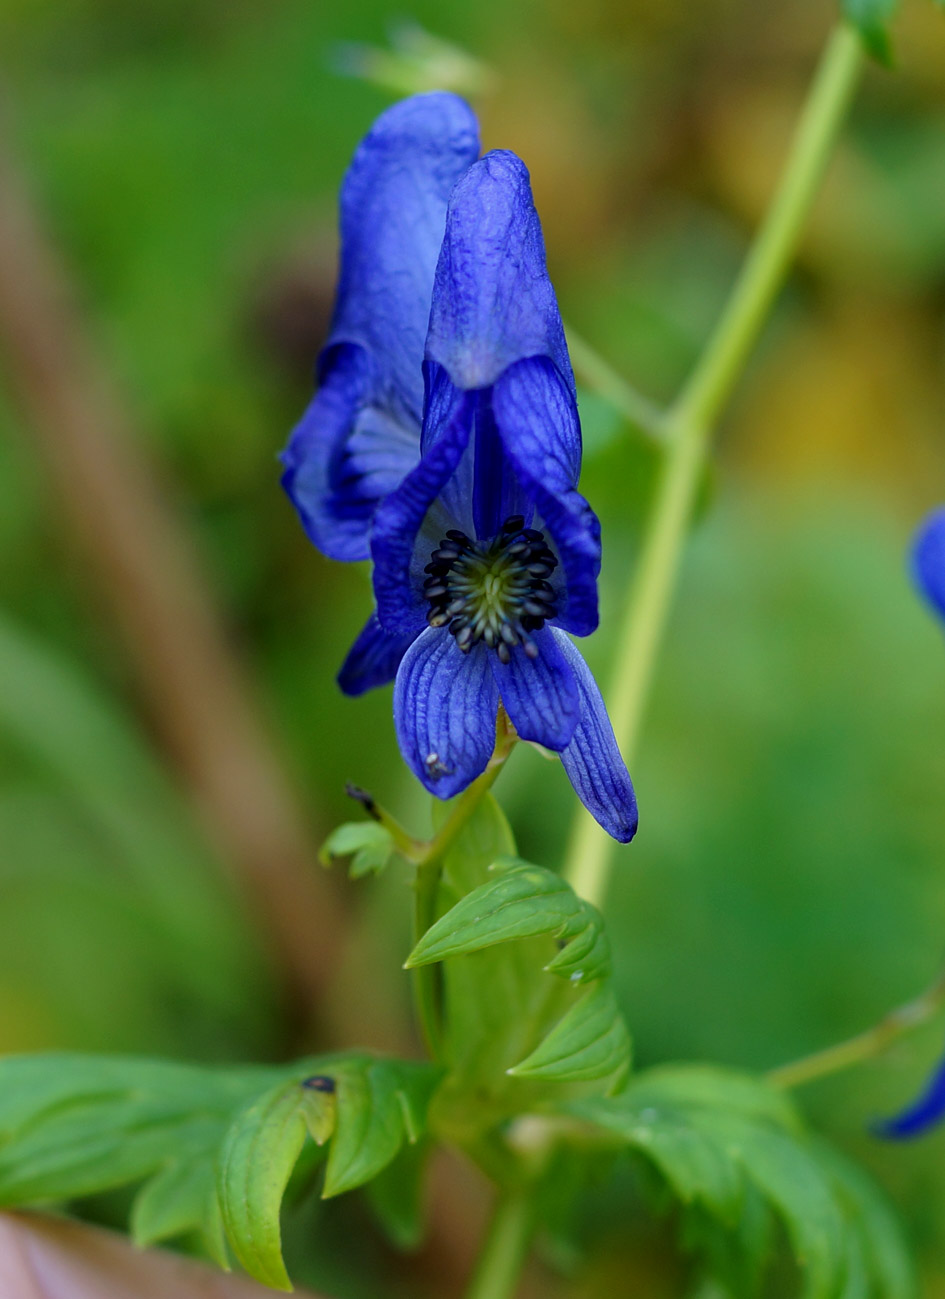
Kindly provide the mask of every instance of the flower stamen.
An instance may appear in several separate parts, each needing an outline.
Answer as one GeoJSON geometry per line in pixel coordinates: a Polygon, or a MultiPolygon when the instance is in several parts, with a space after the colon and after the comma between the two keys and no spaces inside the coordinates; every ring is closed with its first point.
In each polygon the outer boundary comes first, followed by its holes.
{"type": "Polygon", "coordinates": [[[423,588],[430,605],[426,618],[431,628],[447,627],[465,654],[480,640],[496,652],[501,662],[510,663],[511,649],[520,643],[528,657],[536,658],[539,651],[530,634],[542,628],[547,620],[557,616],[556,594],[548,579],[559,563],[539,530],[524,527],[524,517],[515,514],[506,520],[500,533],[488,541],[474,541],[458,529],[450,529],[431,555],[423,588]]]}

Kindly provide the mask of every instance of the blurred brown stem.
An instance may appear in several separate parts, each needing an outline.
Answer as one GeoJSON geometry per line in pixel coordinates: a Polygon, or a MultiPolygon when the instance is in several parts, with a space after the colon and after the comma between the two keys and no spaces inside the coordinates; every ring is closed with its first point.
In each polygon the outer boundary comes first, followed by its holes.
{"type": "Polygon", "coordinates": [[[4,140],[0,135],[0,335],[10,389],[36,441],[56,494],[66,544],[79,546],[129,650],[131,662],[153,721],[171,752],[221,854],[239,876],[295,997],[309,1008],[331,977],[343,929],[339,903],[328,878],[319,870],[312,837],[253,696],[252,686],[228,639],[224,621],[184,523],[160,489],[141,442],[109,378],[107,361],[89,344],[64,267],[44,232],[4,140]]]}

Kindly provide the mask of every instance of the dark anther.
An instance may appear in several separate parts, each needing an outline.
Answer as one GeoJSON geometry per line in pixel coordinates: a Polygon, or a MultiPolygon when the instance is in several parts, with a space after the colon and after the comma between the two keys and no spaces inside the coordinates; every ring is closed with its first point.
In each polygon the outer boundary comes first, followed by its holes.
{"type": "MultiPolygon", "coordinates": [[[[498,535],[486,541],[474,541],[457,528],[448,530],[423,570],[429,575],[422,584],[428,604],[426,618],[431,629],[448,627],[462,653],[467,653],[479,642],[496,651],[501,663],[510,664],[514,648],[519,645],[529,659],[538,657],[539,649],[529,634],[540,630],[546,621],[557,617],[556,592],[549,579],[559,562],[545,541],[544,534],[533,528],[525,528],[522,514],[507,517],[498,535]]],[[[439,775],[437,756],[432,754],[427,766],[433,776],[439,775]]]]}
{"type": "Polygon", "coordinates": [[[305,1079],[301,1084],[303,1088],[329,1094],[335,1093],[336,1089],[336,1082],[332,1077],[323,1075],[316,1075],[305,1079]]]}
{"type": "Polygon", "coordinates": [[[359,803],[372,818],[376,820],[380,820],[380,815],[373,797],[366,791],[350,782],[347,782],[345,788],[346,795],[359,803]]]}

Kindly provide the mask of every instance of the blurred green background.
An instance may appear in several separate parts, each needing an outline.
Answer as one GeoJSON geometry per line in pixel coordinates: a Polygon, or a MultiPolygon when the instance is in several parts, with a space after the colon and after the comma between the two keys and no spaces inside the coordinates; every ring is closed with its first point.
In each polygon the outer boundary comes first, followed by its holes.
{"type": "MultiPolygon", "coordinates": [[[[339,71],[341,40],[387,46],[390,21],[410,17],[488,66],[480,107],[485,147],[513,147],[529,164],[564,318],[649,395],[667,399],[693,363],[772,187],[798,105],[834,11],[829,0],[662,0],[480,0],[480,4],[215,0],[2,0],[0,70],[6,134],[80,297],[83,327],[130,411],[132,426],[206,571],[314,843],[350,812],[343,783],[353,779],[424,826],[426,807],[395,755],[388,689],[352,703],[335,691],[332,676],[369,606],[367,573],[323,561],[308,544],[279,486],[275,456],[306,401],[333,294],[336,188],[353,147],[393,93],[339,71]]],[[[919,515],[945,497],[945,18],[928,2],[905,0],[896,31],[897,68],[869,72],[786,290],[723,425],[709,506],[692,539],[638,763],[641,832],[621,855],[608,917],[639,1064],[689,1057],[765,1069],[859,1030],[933,979],[945,954],[945,637],[908,586],[904,553],[919,515]]],[[[404,974],[408,895],[400,876],[336,887],[348,929],[313,1023],[301,1029],[284,992],[277,947],[197,813],[185,773],[165,744],[141,674],[96,584],[0,356],[0,1051],[59,1047],[128,1050],[215,1059],[256,1058],[357,1039],[381,1049],[411,1041],[404,974]]],[[[941,1021],[874,1064],[807,1090],[802,1097],[818,1125],[871,1168],[902,1210],[929,1296],[945,1295],[945,1128],[912,1146],[881,1146],[866,1127],[912,1095],[945,1041],[941,1021]]],[[[613,622],[654,470],[653,455],[595,393],[585,393],[585,491],[603,519],[602,627],[585,651],[605,681],[613,622]]],[[[331,1232],[297,1231],[298,1274],[345,1296],[376,1295],[379,1275],[413,1295],[436,1282],[392,1261],[357,1207],[322,1209],[331,1232]],[[368,1243],[344,1263],[326,1239],[357,1230],[368,1243]]],[[[597,1260],[541,1294],[684,1293],[661,1240],[630,1237],[619,1196],[600,1225],[597,1260]]],[[[556,866],[573,802],[561,772],[529,750],[518,753],[499,790],[526,856],[556,866]]],[[[326,941],[313,914],[311,945],[326,941]]]]}

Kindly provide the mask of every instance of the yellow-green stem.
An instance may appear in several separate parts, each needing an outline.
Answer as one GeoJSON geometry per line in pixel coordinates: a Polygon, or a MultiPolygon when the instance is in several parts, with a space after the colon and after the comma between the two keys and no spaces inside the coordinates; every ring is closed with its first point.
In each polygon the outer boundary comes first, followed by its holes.
{"type": "Polygon", "coordinates": [[[511,1190],[499,1199],[469,1288],[465,1299],[511,1299],[517,1288],[520,1274],[526,1260],[534,1224],[534,1208],[528,1186],[511,1190]]]}
{"type": "Polygon", "coordinates": [[[892,1011],[875,1025],[861,1034],[811,1055],[769,1071],[767,1078],[772,1085],[789,1089],[841,1071],[879,1055],[899,1039],[926,1023],[945,1007],[945,975],[942,975],[934,984],[919,996],[892,1011]]]}
{"type": "Polygon", "coordinates": [[[630,384],[573,329],[567,325],[566,334],[571,361],[577,379],[602,397],[634,426],[654,440],[662,439],[662,412],[658,406],[640,393],[630,384]]]}
{"type": "MultiPolygon", "coordinates": [[[[607,698],[615,733],[628,763],[634,758],[657,652],[663,636],[684,540],[706,463],[713,425],[736,381],[781,284],[851,98],[861,61],[859,38],[850,26],[842,25],[834,30],[827,44],[801,116],[781,181],[720,319],[679,398],[664,417],[668,447],[621,623],[613,680],[607,698]]],[[[587,814],[579,808],[569,845],[564,872],[578,893],[600,907],[606,891],[612,860],[612,843],[587,814]]]]}
{"type": "MultiPolygon", "coordinates": [[[[461,830],[491,787],[515,744],[517,738],[507,725],[504,713],[499,714],[495,751],[485,771],[457,799],[447,819],[416,860],[413,940],[415,945],[435,921],[438,891],[444,858],[461,830]]],[[[428,1051],[435,1061],[441,1058],[441,1044],[439,992],[440,969],[438,965],[415,967],[412,972],[416,1013],[428,1051]]]]}

